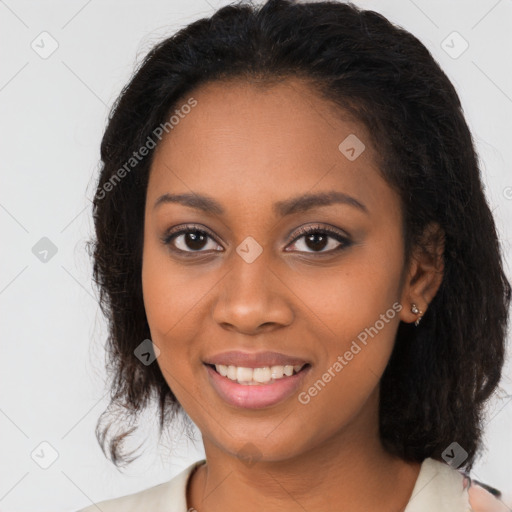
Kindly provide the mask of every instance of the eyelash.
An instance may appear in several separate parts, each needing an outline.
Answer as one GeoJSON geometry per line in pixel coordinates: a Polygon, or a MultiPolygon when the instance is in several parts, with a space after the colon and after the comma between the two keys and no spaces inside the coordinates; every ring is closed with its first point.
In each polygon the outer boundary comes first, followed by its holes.
{"type": "MultiPolygon", "coordinates": [[[[313,251],[309,252],[305,251],[297,251],[304,254],[316,254],[320,255],[336,253],[347,248],[352,244],[351,240],[334,229],[329,227],[308,226],[300,228],[291,243],[295,243],[300,239],[308,235],[313,234],[327,235],[341,243],[341,245],[328,251],[313,251]]],[[[191,257],[208,251],[184,251],[173,246],[171,241],[181,235],[192,233],[199,233],[207,236],[215,241],[215,237],[209,231],[194,225],[188,225],[183,228],[173,228],[167,231],[161,239],[162,243],[170,248],[174,252],[187,257],[191,257]]]]}

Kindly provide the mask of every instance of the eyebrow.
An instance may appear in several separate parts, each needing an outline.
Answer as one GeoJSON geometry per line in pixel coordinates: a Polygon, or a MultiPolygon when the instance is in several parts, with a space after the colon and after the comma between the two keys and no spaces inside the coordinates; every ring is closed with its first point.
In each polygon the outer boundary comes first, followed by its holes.
{"type": "MultiPolygon", "coordinates": [[[[354,207],[367,214],[369,213],[367,207],[362,203],[353,197],[341,192],[332,191],[310,194],[306,194],[274,203],[273,208],[274,213],[283,217],[294,214],[305,212],[318,207],[322,207],[334,204],[345,204],[354,207]]],[[[197,209],[209,214],[222,215],[226,212],[221,204],[211,197],[195,193],[185,193],[181,194],[164,194],[157,199],[154,205],[154,209],[163,204],[170,203],[178,203],[191,208],[197,209]]]]}

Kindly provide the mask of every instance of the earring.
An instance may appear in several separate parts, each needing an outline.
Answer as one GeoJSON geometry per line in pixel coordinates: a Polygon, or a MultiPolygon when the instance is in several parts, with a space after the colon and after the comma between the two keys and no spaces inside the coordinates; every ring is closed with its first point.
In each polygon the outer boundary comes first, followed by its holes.
{"type": "Polygon", "coordinates": [[[415,326],[419,326],[418,325],[422,317],[422,311],[418,309],[415,303],[412,303],[411,308],[411,312],[415,313],[413,314],[418,314],[420,315],[415,322],[415,326]]]}

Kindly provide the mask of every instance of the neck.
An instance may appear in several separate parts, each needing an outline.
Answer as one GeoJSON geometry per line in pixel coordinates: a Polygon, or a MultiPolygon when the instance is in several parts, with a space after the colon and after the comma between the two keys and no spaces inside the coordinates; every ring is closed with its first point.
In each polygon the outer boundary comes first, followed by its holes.
{"type": "Polygon", "coordinates": [[[190,480],[187,496],[189,505],[200,512],[239,511],[242,505],[245,512],[261,512],[261,505],[265,504],[265,510],[283,512],[299,510],[299,506],[306,510],[349,510],[353,512],[360,512],[372,509],[398,511],[403,510],[409,500],[420,469],[420,463],[409,463],[387,453],[382,446],[378,434],[378,424],[376,420],[376,408],[369,407],[365,418],[365,413],[346,428],[305,452],[280,460],[258,460],[249,463],[221,449],[204,437],[207,464],[199,467],[190,480]]]}

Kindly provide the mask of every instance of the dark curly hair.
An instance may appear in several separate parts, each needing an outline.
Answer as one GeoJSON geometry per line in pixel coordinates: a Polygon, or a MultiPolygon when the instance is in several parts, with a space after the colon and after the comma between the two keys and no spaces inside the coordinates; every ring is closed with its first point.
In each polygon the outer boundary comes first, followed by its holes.
{"type": "Polygon", "coordinates": [[[455,440],[468,454],[464,467],[470,472],[482,440],[484,405],[499,383],[503,364],[511,287],[505,275],[496,227],[484,194],[474,143],[463,114],[460,100],[451,82],[419,40],[378,13],[335,1],[300,3],[289,0],[269,0],[258,7],[245,1],[222,7],[209,18],[199,19],[153,47],[115,101],[101,145],[101,170],[92,207],[96,237],[88,242],[101,308],[110,326],[106,345],[110,383],[110,405],[99,418],[95,432],[102,449],[118,467],[131,461],[122,450],[125,438],[138,428],[136,421],[141,411],[150,404],[157,403],[160,435],[182,409],[156,364],[144,365],[133,354],[140,342],[151,337],[144,307],[141,278],[144,209],[148,178],[154,151],[139,160],[130,173],[125,164],[152,138],[156,127],[164,125],[179,104],[201,84],[234,78],[268,85],[291,77],[306,80],[323,99],[351,114],[368,128],[380,159],[379,168],[386,182],[399,193],[404,219],[404,243],[407,260],[429,222],[438,222],[445,234],[444,273],[442,283],[418,327],[400,322],[394,349],[381,381],[380,434],[384,448],[406,460],[420,462],[429,457],[441,460],[441,453],[455,440]]]}

